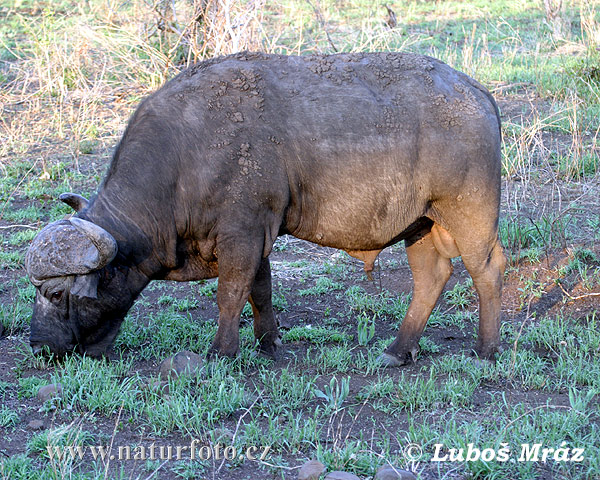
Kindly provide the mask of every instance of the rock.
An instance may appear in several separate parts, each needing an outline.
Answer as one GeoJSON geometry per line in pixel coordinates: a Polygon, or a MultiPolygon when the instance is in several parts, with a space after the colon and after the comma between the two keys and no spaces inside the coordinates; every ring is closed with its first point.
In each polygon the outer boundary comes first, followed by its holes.
{"type": "Polygon", "coordinates": [[[149,382],[148,388],[154,392],[161,394],[168,394],[169,392],[169,388],[168,381],[164,380],[154,380],[149,382]]]}
{"type": "Polygon", "coordinates": [[[203,368],[203,361],[199,354],[187,351],[182,351],[171,357],[164,360],[161,364],[159,370],[161,380],[167,380],[170,378],[176,378],[183,374],[190,375],[194,375],[203,368]]]}
{"type": "Polygon", "coordinates": [[[388,465],[383,465],[377,472],[373,480],[416,480],[416,477],[412,473],[405,470],[397,469],[392,466],[388,465]]]}
{"type": "Polygon", "coordinates": [[[209,438],[218,443],[227,443],[231,444],[233,440],[234,436],[234,432],[227,428],[216,428],[207,434],[208,438],[209,438]]]}
{"type": "Polygon", "coordinates": [[[44,429],[44,424],[43,420],[32,420],[28,423],[27,427],[30,429],[35,430],[39,430],[44,429]]]}
{"type": "Polygon", "coordinates": [[[49,400],[54,398],[58,398],[62,396],[63,392],[63,386],[60,384],[48,384],[50,385],[43,386],[39,388],[37,395],[38,400],[42,403],[44,403],[49,400]]]}
{"type": "Polygon", "coordinates": [[[298,476],[298,480],[319,480],[320,476],[325,470],[325,466],[320,462],[316,460],[311,460],[303,465],[300,469],[298,476]]]}
{"type": "Polygon", "coordinates": [[[330,472],[325,478],[325,480],[360,480],[360,478],[353,474],[347,472],[339,471],[333,471],[335,472],[330,472]]]}

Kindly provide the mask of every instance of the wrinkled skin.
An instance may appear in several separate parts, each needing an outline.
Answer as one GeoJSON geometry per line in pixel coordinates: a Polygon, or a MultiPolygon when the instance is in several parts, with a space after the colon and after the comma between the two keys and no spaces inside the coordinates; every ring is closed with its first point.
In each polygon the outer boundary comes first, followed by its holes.
{"type": "MultiPolygon", "coordinates": [[[[98,356],[111,344],[126,313],[141,290],[153,279],[184,281],[218,277],[219,327],[210,351],[231,357],[239,352],[239,317],[247,299],[253,307],[255,335],[263,352],[274,356],[278,343],[278,330],[271,302],[271,277],[268,257],[277,235],[288,234],[322,245],[342,249],[364,262],[368,273],[379,251],[404,239],[414,282],[413,299],[396,338],[380,359],[391,366],[413,361],[427,320],[452,271],[450,258],[461,256],[480,298],[480,321],[476,352],[481,357],[492,360],[499,344],[500,299],[505,260],[497,236],[500,189],[500,120],[494,100],[477,82],[432,58],[408,54],[344,54],[332,56],[292,57],[244,53],[200,63],[178,76],[141,104],[130,122],[97,196],[88,203],[74,194],[62,199],[78,210],[77,217],[101,227],[119,246],[115,258],[89,268],[99,281],[65,266],[65,275],[40,279],[32,323],[32,346],[46,345],[59,354],[72,349],[98,356]],[[61,299],[53,298],[50,284],[58,280],[61,299]],[[74,296],[72,284],[83,285],[74,296]]],[[[66,250],[72,248],[57,235],[53,242],[66,250]]]]}
{"type": "Polygon", "coordinates": [[[31,326],[30,341],[34,353],[40,352],[45,344],[51,352],[60,357],[72,350],[93,357],[99,357],[104,355],[118,333],[119,327],[138,293],[130,293],[132,286],[145,282],[143,278],[137,279],[129,272],[109,266],[94,274],[99,275],[98,298],[80,297],[69,293],[73,280],[71,276],[47,281],[37,290],[31,326]]]}

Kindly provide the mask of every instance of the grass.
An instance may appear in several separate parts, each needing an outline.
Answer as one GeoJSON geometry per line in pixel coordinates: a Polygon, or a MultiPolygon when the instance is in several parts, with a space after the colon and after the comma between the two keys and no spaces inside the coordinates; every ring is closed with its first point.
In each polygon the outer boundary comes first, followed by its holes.
{"type": "Polygon", "coordinates": [[[313,387],[316,377],[312,377],[307,375],[297,375],[295,371],[286,368],[277,373],[270,370],[264,369],[259,372],[260,380],[264,388],[263,395],[269,399],[264,404],[265,408],[264,413],[268,415],[278,415],[287,411],[300,409],[305,403],[313,398],[313,387]]]}
{"type": "Polygon", "coordinates": [[[9,332],[17,333],[22,332],[28,327],[32,311],[32,303],[35,297],[35,287],[28,282],[26,278],[20,278],[19,280],[10,282],[6,288],[16,292],[12,302],[4,304],[0,304],[0,321],[9,332]]]}
{"type": "Polygon", "coordinates": [[[444,296],[449,305],[459,308],[464,308],[471,304],[475,296],[473,288],[473,283],[471,277],[462,283],[457,283],[451,290],[447,290],[444,294],[444,296]]]}
{"type": "Polygon", "coordinates": [[[282,338],[283,342],[292,342],[307,341],[318,345],[330,342],[349,342],[350,336],[344,332],[336,331],[330,328],[316,327],[308,326],[303,327],[294,327],[285,332],[282,338]]]}
{"type": "Polygon", "coordinates": [[[201,23],[193,2],[36,2],[10,0],[0,8],[3,21],[0,25],[0,320],[8,338],[1,338],[0,427],[9,441],[0,440],[0,479],[203,478],[289,478],[302,461],[316,457],[331,471],[339,468],[370,479],[385,462],[417,472],[421,478],[596,478],[600,473],[598,438],[600,425],[600,340],[597,302],[600,285],[600,220],[598,200],[600,109],[600,12],[598,1],[569,3],[570,32],[557,39],[539,1],[392,2],[399,24],[390,28],[383,4],[369,0],[345,1],[214,2],[201,23]],[[507,272],[502,323],[503,350],[495,365],[479,365],[470,356],[477,324],[477,296],[459,261],[454,264],[457,282],[444,292],[419,343],[421,352],[417,364],[400,370],[379,368],[376,358],[390,344],[410,304],[410,275],[402,247],[392,247],[381,255],[373,284],[365,281],[361,265],[344,253],[332,253],[286,237],[279,239],[271,256],[274,279],[273,303],[281,324],[283,347],[277,362],[255,355],[250,306],[244,307],[240,358],[208,361],[200,373],[156,386],[158,363],[183,349],[206,354],[217,329],[216,280],[189,283],[153,282],[126,317],[110,362],[70,356],[61,361],[33,358],[26,344],[35,291],[24,275],[23,260],[28,243],[45,224],[72,212],[55,198],[66,190],[90,196],[96,191],[127,121],[138,101],[194,61],[245,48],[288,54],[330,53],[338,51],[401,50],[433,55],[480,80],[497,98],[503,118],[503,189],[499,235],[511,263],[507,272]],[[267,462],[147,461],[134,466],[112,463],[107,474],[100,463],[49,460],[47,447],[131,443],[133,438],[175,443],[192,438],[238,446],[270,445],[274,448],[267,462]],[[583,462],[521,462],[515,461],[431,462],[436,443],[448,448],[508,448],[518,458],[523,444],[537,443],[549,448],[586,448],[583,462]],[[46,383],[62,383],[64,395],[43,405],[36,400],[37,389],[46,383]],[[52,420],[49,430],[34,433],[23,424],[36,415],[52,420]],[[410,463],[404,448],[412,442],[421,446],[423,458],[410,463]]]}
{"type": "Polygon", "coordinates": [[[243,383],[239,381],[239,375],[232,376],[224,361],[214,367],[209,381],[203,382],[196,378],[183,379],[169,383],[169,396],[165,397],[151,393],[145,403],[145,413],[150,431],[160,435],[174,431],[200,436],[216,426],[220,420],[231,415],[240,408],[248,407],[252,403],[243,383]]]}
{"type": "Polygon", "coordinates": [[[20,418],[18,412],[15,411],[7,407],[3,406],[0,409],[0,426],[7,429],[7,430],[17,425],[20,418]]]}
{"type": "Polygon", "coordinates": [[[40,387],[44,386],[47,382],[45,380],[35,376],[29,377],[23,377],[19,379],[19,383],[18,398],[32,398],[36,396],[38,391],[40,387]]]}
{"type": "Polygon", "coordinates": [[[115,346],[124,351],[132,348],[138,350],[140,355],[145,358],[161,358],[166,352],[173,351],[179,348],[200,352],[208,351],[210,340],[216,331],[216,325],[209,323],[202,325],[197,322],[188,314],[183,314],[172,304],[168,310],[152,314],[149,321],[141,318],[138,312],[132,311],[126,318],[115,346]]]}
{"type": "Polygon", "coordinates": [[[140,383],[135,375],[127,375],[132,366],[132,360],[107,363],[100,363],[88,358],[81,359],[72,355],[55,372],[52,381],[63,385],[64,393],[60,401],[60,408],[65,408],[69,410],[104,413],[109,414],[118,412],[120,408],[124,408],[128,411],[134,412],[140,408],[140,383]]]}
{"type": "Polygon", "coordinates": [[[297,293],[301,296],[316,296],[325,294],[333,291],[340,290],[344,289],[344,284],[334,281],[327,277],[319,277],[316,281],[314,286],[307,289],[302,289],[297,293]]]}

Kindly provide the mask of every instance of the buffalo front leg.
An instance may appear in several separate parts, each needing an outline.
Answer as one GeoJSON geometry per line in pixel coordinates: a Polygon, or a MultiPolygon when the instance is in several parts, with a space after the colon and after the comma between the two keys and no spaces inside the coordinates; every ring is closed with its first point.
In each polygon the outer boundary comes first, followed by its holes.
{"type": "Polygon", "coordinates": [[[430,315],[444,287],[452,273],[452,267],[450,259],[440,253],[435,247],[431,231],[419,239],[407,239],[406,244],[406,250],[409,264],[413,277],[413,296],[396,338],[393,342],[379,358],[380,363],[386,366],[398,366],[413,362],[416,358],[419,348],[418,343],[430,315]]]}
{"type": "Polygon", "coordinates": [[[223,356],[234,357],[239,353],[239,325],[241,313],[248,299],[258,270],[261,263],[262,251],[262,242],[256,244],[235,242],[235,240],[222,245],[217,242],[218,264],[219,275],[217,293],[217,302],[219,310],[218,330],[208,354],[218,354],[223,356]]]}
{"type": "Polygon", "coordinates": [[[272,301],[272,289],[270,263],[268,257],[262,259],[252,286],[249,300],[252,307],[254,319],[254,331],[255,337],[259,343],[259,350],[267,356],[274,357],[279,343],[280,345],[278,327],[273,310],[272,301]]]}

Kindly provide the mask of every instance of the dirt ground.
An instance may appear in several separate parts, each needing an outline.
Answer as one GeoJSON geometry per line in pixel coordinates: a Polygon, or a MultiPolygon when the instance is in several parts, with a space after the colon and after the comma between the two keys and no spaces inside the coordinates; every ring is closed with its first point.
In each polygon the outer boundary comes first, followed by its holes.
{"type": "MultiPolygon", "coordinates": [[[[505,280],[503,299],[503,331],[518,331],[544,317],[563,317],[584,323],[597,314],[600,303],[600,280],[587,286],[573,273],[561,274],[560,267],[568,265],[577,247],[588,249],[600,259],[600,237],[586,220],[600,211],[598,179],[585,182],[565,182],[545,176],[542,171],[538,179],[510,178],[503,182],[503,215],[515,215],[514,204],[519,203],[518,218],[533,218],[542,211],[556,219],[572,213],[564,245],[560,240],[538,250],[536,258],[516,258],[520,252],[507,250],[511,257],[505,280]]],[[[393,338],[399,321],[385,312],[377,317],[374,339],[366,346],[358,346],[356,330],[344,291],[358,285],[368,296],[376,297],[386,292],[398,296],[411,294],[412,279],[403,246],[398,244],[380,254],[372,282],[366,278],[360,262],[332,249],[322,248],[291,237],[282,237],[271,256],[274,290],[285,298],[286,306],[276,312],[283,334],[296,327],[333,327],[350,335],[353,355],[368,354],[376,341],[393,338]],[[341,285],[319,294],[303,294],[301,290],[311,288],[319,278],[330,278],[341,285]]],[[[130,413],[105,415],[62,408],[47,410],[35,396],[24,395],[18,387],[20,379],[33,376],[50,382],[56,366],[36,364],[27,352],[28,332],[26,328],[6,331],[0,339],[0,379],[7,385],[3,406],[19,414],[18,424],[0,433],[0,457],[9,458],[27,452],[26,445],[39,430],[32,430],[31,421],[42,420],[44,429],[71,423],[101,439],[110,439],[116,445],[188,445],[191,436],[179,430],[162,436],[148,434],[130,413]]],[[[409,430],[413,422],[434,423],[447,406],[439,405],[416,413],[399,410],[391,416],[367,403],[359,404],[350,412],[333,415],[322,431],[322,443],[334,449],[337,443],[362,435],[385,436],[384,428],[395,432],[409,430]]],[[[466,293],[466,304],[459,308],[443,296],[437,305],[440,317],[462,312],[464,325],[432,324],[424,332],[429,342],[439,347],[421,354],[416,364],[387,373],[393,376],[418,377],[438,360],[450,355],[471,354],[477,325],[477,296],[466,293]]],[[[483,382],[476,389],[467,408],[457,414],[464,419],[493,418],[496,399],[501,395],[506,405],[524,403],[531,409],[550,404],[556,408],[567,408],[570,404],[568,389],[532,389],[504,378],[494,382],[483,382]]],[[[314,453],[311,445],[299,450],[277,449],[278,469],[256,462],[243,462],[233,465],[216,461],[206,467],[204,477],[237,480],[255,478],[295,478],[297,466],[314,453]]],[[[302,361],[314,344],[301,339],[286,341],[270,368],[276,371],[291,368],[318,378],[315,388],[324,389],[336,371],[325,373],[318,366],[302,361]]],[[[195,297],[196,303],[187,312],[200,324],[214,324],[218,315],[214,297],[197,295],[197,285],[168,283],[166,292],[176,300],[195,297]]],[[[14,302],[24,284],[19,282],[25,275],[23,266],[0,269],[0,303],[5,306],[14,302]]],[[[531,114],[531,103],[523,93],[499,98],[504,120],[517,124],[521,116],[531,114]]],[[[136,349],[122,348],[119,354],[113,352],[113,360],[124,353],[134,359],[130,370],[148,379],[155,375],[162,358],[143,359],[136,356],[136,349]]],[[[165,309],[161,301],[165,290],[145,290],[137,306],[138,320],[165,309]]],[[[113,473],[122,468],[121,478],[142,478],[158,465],[131,461],[112,464],[109,468],[113,473]]],[[[422,462],[417,466],[422,479],[469,478],[464,471],[441,470],[432,463],[422,462]]],[[[379,378],[380,372],[358,373],[350,372],[351,380],[348,398],[360,397],[361,390],[379,378]]],[[[80,156],[79,165],[82,172],[96,172],[105,168],[109,152],[104,151],[80,156]]],[[[33,204],[51,208],[56,199],[42,198],[32,200],[16,197],[9,209],[21,210],[33,204]]],[[[236,433],[248,409],[238,409],[222,421],[222,428],[236,433]]],[[[468,274],[458,260],[445,292],[468,280],[468,274]]],[[[159,469],[156,478],[164,479],[188,478],[170,463],[159,469]]],[[[541,464],[535,478],[568,478],[567,474],[557,473],[541,464]]],[[[0,220],[1,235],[27,230],[8,221],[0,220]]],[[[554,363],[557,353],[548,350],[531,348],[543,359],[554,363]]],[[[251,385],[257,375],[257,367],[245,370],[245,381],[251,385]]],[[[512,336],[504,335],[503,349],[513,350],[512,336]]],[[[74,191],[93,189],[91,181],[73,187],[74,191]]],[[[552,138],[558,143],[568,141],[558,133],[552,138]]],[[[87,471],[89,464],[82,464],[73,471],[87,471]]],[[[263,426],[274,419],[263,418],[256,421],[263,426]]],[[[312,400],[307,408],[314,408],[320,401],[312,400]]],[[[592,262],[591,267],[597,273],[599,266],[592,262]]],[[[590,420],[598,425],[598,414],[590,420]]],[[[23,252],[27,244],[14,249],[23,252]]]]}

